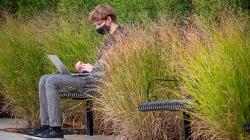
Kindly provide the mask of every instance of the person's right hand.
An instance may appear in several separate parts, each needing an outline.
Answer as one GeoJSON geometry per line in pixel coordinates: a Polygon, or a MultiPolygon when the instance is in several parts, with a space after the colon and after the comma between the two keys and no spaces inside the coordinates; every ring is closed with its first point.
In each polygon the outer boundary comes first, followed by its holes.
{"type": "Polygon", "coordinates": [[[75,67],[77,71],[77,72],[81,72],[83,62],[79,61],[75,64],[75,67]]]}

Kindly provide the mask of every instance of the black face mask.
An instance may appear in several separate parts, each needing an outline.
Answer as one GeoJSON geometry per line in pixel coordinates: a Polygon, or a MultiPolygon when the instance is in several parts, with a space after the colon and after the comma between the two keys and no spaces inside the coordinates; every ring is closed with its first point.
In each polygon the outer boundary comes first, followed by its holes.
{"type": "Polygon", "coordinates": [[[98,33],[103,35],[109,33],[110,29],[110,26],[105,25],[95,30],[98,32],[98,33]]]}

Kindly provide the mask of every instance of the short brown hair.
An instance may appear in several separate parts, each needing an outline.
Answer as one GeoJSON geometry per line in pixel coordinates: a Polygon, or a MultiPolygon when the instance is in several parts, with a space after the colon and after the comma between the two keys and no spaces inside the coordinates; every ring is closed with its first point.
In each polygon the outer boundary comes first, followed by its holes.
{"type": "Polygon", "coordinates": [[[111,17],[112,21],[115,22],[116,22],[116,15],[111,6],[106,4],[99,4],[101,5],[97,5],[94,10],[89,13],[89,20],[93,22],[96,21],[103,20],[105,20],[109,17],[107,16],[111,17]]]}

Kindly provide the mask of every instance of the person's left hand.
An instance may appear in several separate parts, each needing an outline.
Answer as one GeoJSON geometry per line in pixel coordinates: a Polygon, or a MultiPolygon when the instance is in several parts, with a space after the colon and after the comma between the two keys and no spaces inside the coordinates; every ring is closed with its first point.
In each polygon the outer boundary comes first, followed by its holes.
{"type": "Polygon", "coordinates": [[[93,68],[94,67],[90,64],[86,64],[82,63],[81,65],[81,69],[80,72],[85,72],[83,71],[90,72],[91,72],[93,68]]]}

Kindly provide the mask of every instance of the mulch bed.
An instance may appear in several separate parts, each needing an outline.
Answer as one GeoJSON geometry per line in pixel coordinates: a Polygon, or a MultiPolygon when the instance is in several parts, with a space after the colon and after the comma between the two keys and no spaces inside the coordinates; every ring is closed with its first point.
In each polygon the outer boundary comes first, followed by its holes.
{"type": "MultiPolygon", "coordinates": [[[[63,128],[62,128],[64,132],[65,135],[86,135],[86,129],[81,128],[80,124],[76,123],[74,123],[74,127],[71,126],[73,126],[72,122],[66,121],[65,121],[63,125],[63,128]]],[[[35,131],[35,128],[5,128],[7,129],[3,129],[1,130],[0,128],[0,131],[10,132],[15,133],[26,134],[30,134],[35,131]]]]}
{"type": "MultiPolygon", "coordinates": [[[[33,128],[7,128],[5,129],[1,129],[0,131],[10,132],[15,133],[26,134],[30,134],[36,130],[33,128]]],[[[64,134],[67,135],[86,135],[86,130],[82,129],[75,129],[68,127],[67,128],[63,128],[64,134]]]]}

